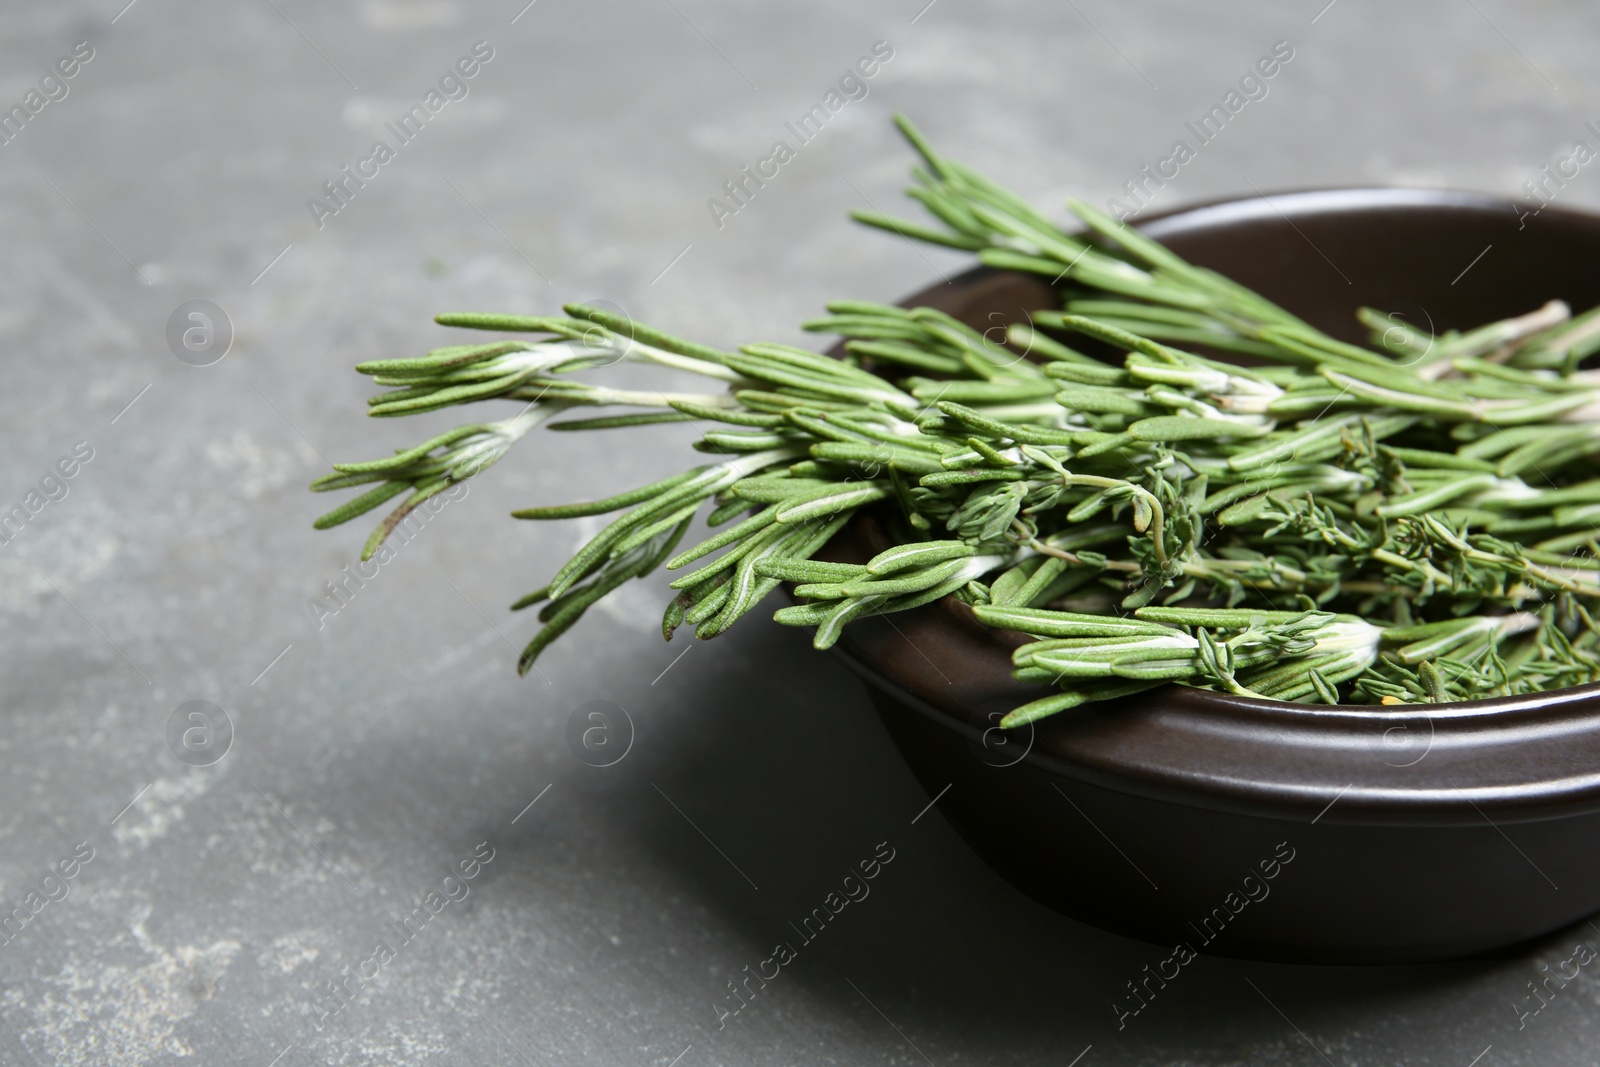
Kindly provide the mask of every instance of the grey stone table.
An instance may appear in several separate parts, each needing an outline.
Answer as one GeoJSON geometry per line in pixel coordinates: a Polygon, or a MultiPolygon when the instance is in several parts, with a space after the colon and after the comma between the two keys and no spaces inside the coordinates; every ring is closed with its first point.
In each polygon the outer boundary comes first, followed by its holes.
{"type": "MultiPolygon", "coordinates": [[[[1058,918],[1012,891],[961,845],[900,762],[854,680],[795,633],[758,618],[707,648],[657,636],[663,579],[624,591],[519,681],[510,666],[533,621],[504,608],[547,576],[584,530],[506,521],[512,507],[585,498],[675,470],[690,435],[662,427],[625,452],[610,439],[550,434],[469,486],[377,573],[349,578],[365,528],[316,534],[306,483],[334,459],[372,457],[453,421],[365,422],[358,359],[418,354],[451,336],[429,320],[443,308],[548,312],[567,299],[600,299],[709,343],[803,340],[795,325],[837,295],[892,299],[965,262],[851,227],[848,209],[895,205],[909,156],[887,129],[892,110],[908,110],[947,148],[1045,204],[1115,196],[1281,40],[1294,58],[1152,201],[1162,207],[1212,196],[1312,184],[1438,183],[1515,194],[1600,120],[1593,10],[1574,2],[1034,4],[961,0],[743,5],[702,0],[133,1],[11,3],[0,16],[0,107],[13,108],[0,150],[0,337],[5,347],[0,508],[23,507],[0,543],[4,700],[0,713],[0,911],[20,910],[0,947],[0,1064],[860,1064],[1590,1064],[1600,1043],[1600,986],[1588,969],[1538,1014],[1518,1020],[1532,981],[1595,933],[1582,926],[1500,959],[1413,969],[1323,969],[1201,960],[1121,1030],[1110,1006],[1156,950],[1058,918]],[[727,990],[882,841],[894,856],[870,888],[734,1017],[727,990]],[[626,757],[606,768],[580,763],[566,739],[573,714],[591,700],[625,708],[634,729],[626,757]],[[880,64],[809,141],[786,134],[879,41],[880,64]],[[783,137],[795,155],[740,204],[723,190],[783,137]],[[227,318],[175,319],[175,311],[210,300],[227,318]],[[391,131],[432,90],[437,107],[391,131]]],[[[1584,170],[1551,195],[1570,205],[1600,205],[1600,171],[1584,170]]]]}

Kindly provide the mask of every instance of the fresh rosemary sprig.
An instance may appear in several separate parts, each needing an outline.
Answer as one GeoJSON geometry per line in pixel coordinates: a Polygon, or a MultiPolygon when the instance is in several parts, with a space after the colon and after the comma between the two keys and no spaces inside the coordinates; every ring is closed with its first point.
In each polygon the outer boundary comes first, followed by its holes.
{"type": "Polygon", "coordinates": [[[1200,268],[1081,202],[1071,205],[1085,232],[1069,233],[993,182],[936,153],[913,127],[898,121],[922,159],[909,194],[934,216],[935,226],[861,215],[871,226],[978,253],[984,263],[1051,276],[1062,299],[995,337],[936,310],[840,300],[805,328],[845,338],[845,360],[771,343],[725,351],[675,337],[605,309],[571,304],[563,316],[443,315],[439,323],[517,336],[357,367],[387,389],[370,401],[370,414],[388,417],[501,398],[523,405],[510,419],[460,427],[382,461],[339,465],[313,489],[374,486],[316,522],[334,526],[406,494],[365,546],[369,557],[411,507],[500,460],[531,428],[575,407],[634,410],[549,423],[550,429],[603,430],[691,419],[707,425],[695,447],[714,461],[594,503],[524,509],[518,518],[553,519],[621,513],[516,609],[540,604],[540,629],[518,661],[521,671],[602,596],[661,567],[676,572],[662,633],[690,624],[701,639],[720,634],[786,581],[802,602],[776,611],[779,623],[813,628],[816,647],[830,647],[851,620],[958,596],[987,624],[1031,636],[1013,657],[1016,677],[1057,691],[1011,712],[1007,726],[1169,682],[1270,699],[1326,702],[1437,702],[1600,681],[1592,604],[1600,594],[1600,482],[1589,459],[1600,451],[1600,377],[1578,365],[1600,346],[1600,309],[1575,317],[1559,302],[1507,321],[1436,337],[1368,308],[1357,314],[1373,333],[1371,349],[1335,340],[1232,281],[1200,268]],[[676,393],[608,388],[574,376],[633,360],[702,376],[714,391],[676,393]],[[896,544],[862,566],[814,559],[845,524],[871,508],[896,544]],[[696,516],[709,508],[710,535],[679,551],[696,516]]]}

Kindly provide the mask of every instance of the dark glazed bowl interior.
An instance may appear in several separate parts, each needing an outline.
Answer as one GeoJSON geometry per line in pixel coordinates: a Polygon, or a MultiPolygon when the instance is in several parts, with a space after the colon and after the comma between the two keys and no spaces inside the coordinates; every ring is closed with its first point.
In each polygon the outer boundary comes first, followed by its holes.
{"type": "MultiPolygon", "coordinates": [[[[1333,708],[1241,698],[1174,686],[1056,716],[1009,734],[993,728],[1001,713],[1046,691],[1013,681],[1008,658],[1017,637],[984,628],[957,600],[949,599],[909,613],[861,620],[848,628],[838,650],[866,681],[889,730],[930,796],[947,788],[938,808],[996,871],[1039,901],[1078,919],[1170,947],[1182,942],[1201,953],[1310,962],[1419,962],[1474,954],[1535,937],[1600,910],[1600,685],[1458,704],[1333,708]]],[[[1359,189],[1307,192],[1209,205],[1150,218],[1140,228],[1193,262],[1222,271],[1342,340],[1365,341],[1354,310],[1374,305],[1435,331],[1471,327],[1564,298],[1577,312],[1600,302],[1600,218],[1550,208],[1524,221],[1509,202],[1480,195],[1426,190],[1359,189]]],[[[905,301],[941,309],[983,330],[1057,303],[1043,279],[980,268],[905,301]]],[[[864,560],[884,545],[870,518],[849,526],[831,548],[840,560],[864,560]]]]}

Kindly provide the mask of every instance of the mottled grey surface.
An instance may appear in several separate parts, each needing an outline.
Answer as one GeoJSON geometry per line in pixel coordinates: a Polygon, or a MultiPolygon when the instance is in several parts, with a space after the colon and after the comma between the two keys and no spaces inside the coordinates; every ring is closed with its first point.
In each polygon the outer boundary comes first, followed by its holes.
{"type": "MultiPolygon", "coordinates": [[[[0,1064],[906,1064],[1355,1064],[1591,1064],[1600,1041],[1600,982],[1588,971],[1519,1031],[1516,1003],[1589,927],[1495,961],[1420,968],[1326,969],[1201,960],[1119,1032],[1110,1003],[1157,950],[1049,914],[999,881],[930,812],[853,679],[796,633],[755,617],[712,646],[663,645],[656,630],[664,578],[623,591],[519,682],[510,666],[533,621],[504,611],[578,543],[579,529],[509,522],[510,508],[586,497],[676,470],[690,434],[670,427],[629,439],[546,435],[482,478],[319,628],[306,604],[355,559],[366,526],[316,534],[307,483],[332,458],[374,457],[454,418],[365,422],[357,359],[417,354],[452,335],[429,322],[443,308],[548,312],[567,299],[604,298],[664,326],[717,344],[802,338],[795,325],[834,296],[892,299],[965,262],[851,227],[849,208],[896,203],[909,156],[887,129],[891,109],[910,111],[945,148],[1044,203],[1111,196],[1280,38],[1296,58],[1156,203],[1313,184],[1414,183],[1513,192],[1600,120],[1593,5],[1552,1],[1038,4],[965,0],[738,4],[699,0],[495,0],[273,0],[5,3],[0,100],[7,108],[80,39],[94,56],[0,153],[0,331],[6,348],[0,505],[18,504],[79,441],[94,454],[0,551],[5,700],[0,727],[0,911],[56,895],[0,953],[0,1064]],[[853,103],[720,230],[705,203],[879,39],[895,50],[863,101],[853,103]],[[494,51],[470,87],[319,230],[305,203],[480,39],[494,51]],[[717,1025],[726,989],[884,840],[896,853],[871,889],[737,1016],[717,1025]],[[319,1030],[326,990],[476,848],[493,860],[319,1030]],[[233,351],[212,367],[185,366],[167,350],[167,317],[189,298],[216,301],[233,321],[233,351]],[[598,770],[577,761],[565,740],[569,715],[590,699],[623,705],[637,730],[626,759],[598,770]],[[189,767],[167,745],[168,718],[190,699],[224,707],[236,734],[220,763],[189,767]],[[69,882],[44,881],[83,842],[94,856],[69,882]]],[[[1600,172],[1583,171],[1559,195],[1569,205],[1600,205],[1600,172]]]]}

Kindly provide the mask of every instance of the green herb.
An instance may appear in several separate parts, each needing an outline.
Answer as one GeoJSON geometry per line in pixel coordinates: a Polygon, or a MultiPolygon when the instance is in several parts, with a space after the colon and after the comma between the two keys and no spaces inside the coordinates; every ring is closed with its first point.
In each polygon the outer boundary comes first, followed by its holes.
{"type": "Polygon", "coordinates": [[[937,310],[840,300],[805,328],[845,338],[845,360],[762,342],[723,352],[601,309],[571,304],[562,316],[442,315],[441,324],[522,336],[358,366],[386,391],[371,399],[370,414],[388,417],[501,398],[523,405],[510,419],[463,426],[379,461],[337,465],[313,490],[372,487],[316,522],[332,527],[404,495],[366,545],[367,557],[419,502],[498,463],[530,429],[575,407],[635,410],[550,422],[549,428],[588,432],[691,419],[708,425],[695,447],[714,461],[600,501],[515,512],[539,520],[621,513],[516,609],[539,605],[543,625],[518,662],[521,671],[602,596],[661,567],[676,572],[662,633],[688,625],[703,639],[720,634],[785,581],[803,602],[776,611],[777,622],[814,629],[817,648],[830,647],[850,621],[958,596],[987,624],[1033,636],[1013,657],[1016,677],[1058,690],[1008,715],[1006,726],[1170,682],[1247,696],[1327,703],[1436,702],[1600,681],[1600,633],[1589,610],[1599,595],[1600,375],[1578,368],[1600,345],[1600,308],[1574,318],[1562,303],[1463,333],[1431,335],[1369,308],[1357,314],[1373,335],[1370,349],[1336,340],[1228,279],[1193,265],[1087,204],[1070,203],[1083,232],[1067,232],[1000,186],[934,151],[912,126],[896,121],[921,158],[909,195],[933,215],[933,225],[860,214],[868,225],[976,253],[985,264],[1050,276],[1063,300],[1003,332],[982,333],[937,310]],[[707,378],[712,391],[676,393],[608,388],[574,375],[633,360],[707,378]],[[858,567],[813,559],[844,525],[867,508],[880,515],[896,546],[858,567]],[[680,551],[695,517],[708,509],[712,534],[680,551]]]}

